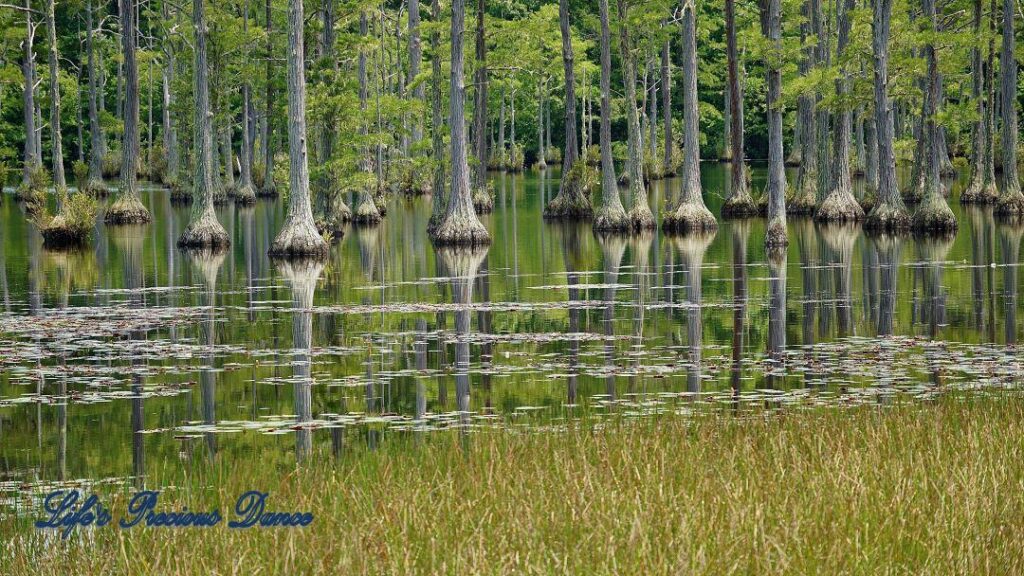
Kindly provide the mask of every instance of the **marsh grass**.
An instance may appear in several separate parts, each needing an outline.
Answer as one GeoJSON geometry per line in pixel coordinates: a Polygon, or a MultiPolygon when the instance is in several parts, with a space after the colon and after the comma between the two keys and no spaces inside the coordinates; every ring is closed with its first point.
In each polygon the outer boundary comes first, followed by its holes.
{"type": "MultiPolygon", "coordinates": [[[[461,574],[492,573],[541,574],[904,574],[1020,574],[1024,568],[1024,442],[1024,400],[1012,395],[995,398],[951,396],[931,403],[847,409],[723,411],[691,418],[669,414],[647,420],[582,420],[561,432],[518,431],[392,435],[371,453],[353,431],[340,458],[319,451],[299,466],[286,451],[249,455],[231,454],[182,466],[195,472],[186,479],[176,470],[151,470],[147,486],[179,486],[162,494],[161,509],[204,510],[217,505],[225,516],[225,523],[212,529],[78,529],[78,537],[62,544],[33,530],[29,519],[0,521],[0,574],[204,573],[461,574]],[[269,509],[313,512],[315,521],[308,529],[227,529],[230,509],[238,495],[253,488],[270,492],[269,509]]],[[[108,496],[117,516],[124,510],[127,493],[108,496]]]]}

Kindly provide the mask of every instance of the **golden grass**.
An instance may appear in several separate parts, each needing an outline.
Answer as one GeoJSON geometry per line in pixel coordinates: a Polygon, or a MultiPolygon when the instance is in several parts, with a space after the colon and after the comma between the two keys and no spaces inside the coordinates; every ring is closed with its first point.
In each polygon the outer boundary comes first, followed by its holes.
{"type": "MultiPolygon", "coordinates": [[[[78,539],[47,544],[28,521],[0,521],[0,574],[410,574],[1022,574],[1024,565],[1024,400],[950,397],[934,403],[885,408],[825,409],[795,412],[764,412],[739,418],[724,414],[696,417],[664,416],[646,421],[618,421],[599,427],[584,423],[564,433],[483,432],[461,439],[456,432],[389,442],[373,454],[360,449],[335,462],[324,453],[299,466],[286,454],[257,454],[260,470],[246,462],[217,462],[182,485],[215,485],[213,491],[190,488],[161,495],[162,509],[221,507],[226,522],[212,529],[151,528],[78,530],[78,539]],[[250,489],[270,491],[270,508],[314,512],[314,525],[303,529],[227,529],[227,516],[238,494],[250,489]]],[[[124,509],[125,494],[110,495],[115,512],[124,509]]],[[[161,479],[150,477],[149,485],[174,482],[172,472],[161,479]]]]}

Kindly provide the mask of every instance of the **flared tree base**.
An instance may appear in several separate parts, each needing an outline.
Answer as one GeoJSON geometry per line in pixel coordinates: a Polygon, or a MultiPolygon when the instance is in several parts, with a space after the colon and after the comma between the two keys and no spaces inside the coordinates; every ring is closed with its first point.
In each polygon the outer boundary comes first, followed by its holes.
{"type": "Polygon", "coordinates": [[[995,214],[999,219],[1017,221],[1024,220],[1024,195],[1019,189],[1005,194],[1000,197],[996,205],[995,214]]]}
{"type": "Polygon", "coordinates": [[[95,198],[106,198],[109,194],[109,190],[101,179],[91,179],[86,182],[84,186],[79,188],[81,191],[95,198]]]}
{"type": "Polygon", "coordinates": [[[383,217],[374,200],[367,198],[360,202],[352,218],[353,222],[362,225],[376,225],[380,223],[383,217]]]}
{"type": "Polygon", "coordinates": [[[193,199],[191,191],[184,189],[180,185],[172,188],[170,192],[170,202],[175,203],[183,204],[186,203],[191,203],[193,199]]]}
{"type": "Polygon", "coordinates": [[[847,192],[833,191],[822,201],[815,214],[815,220],[822,222],[854,222],[863,220],[865,216],[864,210],[853,196],[847,192]]]}
{"type": "Polygon", "coordinates": [[[229,197],[225,188],[224,187],[216,186],[213,195],[213,204],[218,206],[222,206],[228,204],[231,199],[229,197]]]}
{"type": "Polygon", "coordinates": [[[961,195],[959,200],[961,204],[997,204],[999,197],[997,186],[992,182],[986,184],[972,181],[961,195]]]}
{"type": "Polygon", "coordinates": [[[584,195],[578,192],[573,193],[566,191],[558,195],[545,206],[543,213],[544,219],[558,219],[583,221],[592,219],[594,215],[593,208],[589,199],[584,195]]]}
{"type": "Polygon", "coordinates": [[[638,231],[643,230],[652,230],[656,228],[657,224],[652,212],[648,206],[644,205],[642,206],[634,206],[627,215],[631,228],[638,231]]]}
{"type": "Polygon", "coordinates": [[[723,218],[746,218],[756,216],[759,211],[758,207],[749,194],[734,195],[728,197],[724,203],[721,210],[721,214],[723,218]]]}
{"type": "Polygon", "coordinates": [[[628,232],[632,227],[631,223],[623,207],[619,204],[614,206],[602,206],[594,216],[593,229],[595,232],[608,233],[628,232]]]}
{"type": "Polygon", "coordinates": [[[272,183],[270,183],[257,190],[257,197],[262,198],[277,198],[279,194],[277,187],[272,183]]]}
{"type": "Polygon", "coordinates": [[[911,220],[912,231],[917,234],[930,235],[942,235],[954,233],[958,227],[957,219],[942,197],[932,197],[923,203],[916,211],[911,220]]]}
{"type": "Polygon", "coordinates": [[[474,216],[450,215],[445,217],[433,232],[432,237],[434,244],[442,246],[483,246],[491,244],[491,237],[485,226],[474,216]]]}
{"type": "Polygon", "coordinates": [[[213,215],[208,213],[195,222],[190,222],[176,243],[178,247],[184,249],[208,249],[219,250],[230,246],[230,239],[226,231],[213,215]]]}
{"type": "Polygon", "coordinates": [[[322,236],[318,233],[313,223],[305,220],[289,219],[274,241],[268,253],[273,258],[316,258],[327,257],[329,246],[322,236]]]}
{"type": "Polygon", "coordinates": [[[816,209],[816,199],[813,190],[809,193],[805,192],[795,196],[787,202],[786,209],[787,214],[792,215],[810,216],[814,214],[816,209]]]}
{"type": "Polygon", "coordinates": [[[662,230],[667,233],[684,234],[699,232],[710,232],[718,229],[718,224],[712,213],[706,207],[703,203],[684,201],[671,212],[665,215],[662,222],[662,230]]]}
{"type": "Polygon", "coordinates": [[[241,186],[236,190],[235,200],[236,204],[243,205],[253,205],[256,201],[256,196],[255,191],[251,185],[247,185],[245,186],[241,186]]]}
{"type": "Polygon", "coordinates": [[[901,232],[909,230],[911,226],[911,218],[908,212],[904,206],[894,206],[888,203],[877,203],[868,214],[864,223],[864,229],[872,231],[890,233],[901,232]]]}
{"type": "Polygon", "coordinates": [[[144,224],[152,221],[152,217],[150,211],[136,198],[131,197],[117,199],[107,210],[104,218],[104,222],[109,225],[144,224]]]}

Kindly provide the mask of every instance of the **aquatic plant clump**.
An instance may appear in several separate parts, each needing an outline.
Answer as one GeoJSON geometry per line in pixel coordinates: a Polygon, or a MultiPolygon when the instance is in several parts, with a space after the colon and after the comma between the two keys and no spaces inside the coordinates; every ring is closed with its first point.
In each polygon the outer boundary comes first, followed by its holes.
{"type": "Polygon", "coordinates": [[[488,186],[475,188],[472,195],[472,200],[475,212],[478,214],[486,214],[492,212],[494,208],[494,204],[493,191],[488,183],[488,186]]]}
{"type": "Polygon", "coordinates": [[[62,191],[61,209],[58,214],[52,218],[47,214],[43,213],[36,217],[35,221],[40,230],[45,246],[49,248],[58,248],[84,245],[89,239],[96,224],[97,206],[96,201],[84,192],[79,191],[71,194],[62,191]]]}

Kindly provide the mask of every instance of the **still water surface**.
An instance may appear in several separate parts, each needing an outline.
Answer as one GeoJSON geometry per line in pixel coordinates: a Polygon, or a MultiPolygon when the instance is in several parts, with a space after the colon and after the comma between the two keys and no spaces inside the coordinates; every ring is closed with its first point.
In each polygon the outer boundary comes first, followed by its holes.
{"type": "MultiPolygon", "coordinates": [[[[348,228],[323,265],[275,265],[265,255],[285,215],[282,200],[217,210],[234,243],[222,257],[199,258],[180,253],[174,245],[190,209],[170,204],[168,192],[150,187],[142,195],[155,220],[148,227],[97,227],[92,246],[81,253],[49,252],[10,195],[0,206],[0,510],[25,499],[32,488],[63,481],[144,482],[147,469],[185,467],[210,456],[253,467],[262,451],[284,451],[301,459],[316,451],[339,453],[347,445],[373,446],[436,429],[557,428],[568,419],[639,418],[663,412],[713,411],[729,417],[755,407],[796,410],[818,404],[845,406],[921,401],[955,389],[990,394],[1016,394],[1022,368],[1017,343],[1019,247],[1024,228],[999,224],[990,208],[961,208],[956,199],[965,182],[954,182],[951,204],[961,223],[957,237],[946,240],[871,240],[857,227],[823,227],[803,219],[789,219],[790,246],[786,258],[767,260],[763,248],[764,219],[724,222],[714,237],[678,239],[657,232],[639,238],[597,239],[587,225],[545,222],[540,215],[545,199],[557,193],[558,171],[494,174],[495,212],[483,218],[495,241],[487,251],[435,251],[425,232],[430,199],[395,199],[379,228],[348,228]]],[[[718,164],[703,165],[708,205],[717,215],[728,173],[718,164]]],[[[653,184],[652,205],[657,209],[679,184],[673,179],[653,184]]],[[[763,186],[764,169],[756,168],[754,187],[763,186]]]]}

